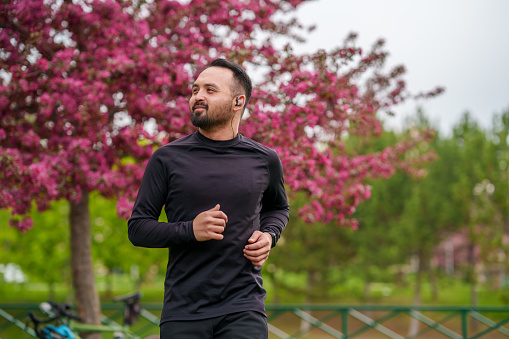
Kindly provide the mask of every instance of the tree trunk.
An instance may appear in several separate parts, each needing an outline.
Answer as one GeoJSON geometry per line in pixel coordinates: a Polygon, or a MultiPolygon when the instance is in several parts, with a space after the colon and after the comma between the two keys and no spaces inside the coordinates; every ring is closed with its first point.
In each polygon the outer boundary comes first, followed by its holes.
{"type": "Polygon", "coordinates": [[[370,303],[371,291],[371,282],[367,280],[366,280],[364,285],[363,294],[364,302],[365,304],[369,304],[370,303]]]}
{"type": "MultiPolygon", "coordinates": [[[[475,248],[474,237],[472,234],[470,237],[470,242],[468,248],[469,272],[469,279],[471,287],[471,306],[476,307],[478,302],[477,301],[477,284],[476,267],[475,248]]],[[[471,326],[472,330],[476,331],[478,327],[478,322],[472,318],[471,321],[471,326]]]]}
{"type": "Polygon", "coordinates": [[[432,301],[437,302],[439,298],[439,285],[438,280],[437,273],[435,269],[430,269],[429,276],[431,284],[431,288],[432,294],[431,299],[432,297],[432,301]]]}
{"type": "MultiPolygon", "coordinates": [[[[305,299],[305,304],[311,304],[312,302],[312,296],[316,281],[316,272],[313,270],[309,270],[308,273],[307,279],[307,283],[305,299]]],[[[301,319],[300,329],[301,333],[308,333],[311,329],[311,323],[303,319],[301,319]]],[[[306,312],[311,315],[311,311],[306,312]]]]}
{"type": "MultiPolygon", "coordinates": [[[[71,230],[70,234],[71,250],[71,267],[74,293],[78,314],[85,324],[100,324],[101,317],[99,297],[95,285],[91,249],[91,231],[89,209],[88,203],[89,199],[88,192],[83,192],[81,201],[75,204],[70,203],[70,226],[71,230]]],[[[80,335],[84,339],[101,339],[101,333],[84,333],[80,335]]]]}
{"type": "MultiPolygon", "coordinates": [[[[364,285],[363,298],[364,296],[364,304],[365,304],[369,305],[371,301],[371,286],[372,286],[371,282],[366,279],[366,281],[364,285]]],[[[371,311],[369,310],[365,312],[365,315],[371,318],[373,315],[371,311]]]]}
{"type": "MultiPolygon", "coordinates": [[[[417,258],[418,261],[417,266],[415,286],[414,292],[414,296],[413,305],[416,306],[421,306],[421,296],[422,274],[423,268],[422,259],[420,255],[417,258]]],[[[411,318],[408,335],[408,337],[412,337],[416,335],[419,329],[419,320],[415,319],[416,318],[411,318]]]]}

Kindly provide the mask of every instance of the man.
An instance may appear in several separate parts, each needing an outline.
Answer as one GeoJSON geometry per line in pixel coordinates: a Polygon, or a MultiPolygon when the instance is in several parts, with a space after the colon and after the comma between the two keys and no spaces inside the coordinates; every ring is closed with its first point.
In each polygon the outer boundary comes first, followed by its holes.
{"type": "Polygon", "coordinates": [[[223,59],[216,59],[201,73],[192,85],[192,93],[189,103],[192,123],[199,128],[197,132],[157,149],[148,162],[128,226],[129,240],[138,247],[169,247],[169,257],[165,282],[164,304],[161,319],[161,338],[197,338],[267,338],[268,334],[264,303],[266,293],[262,286],[261,268],[288,221],[289,207],[284,186],[282,165],[275,151],[239,134],[238,130],[243,112],[251,96],[252,87],[250,78],[240,66],[223,59]],[[169,222],[157,222],[163,207],[169,222]]]}

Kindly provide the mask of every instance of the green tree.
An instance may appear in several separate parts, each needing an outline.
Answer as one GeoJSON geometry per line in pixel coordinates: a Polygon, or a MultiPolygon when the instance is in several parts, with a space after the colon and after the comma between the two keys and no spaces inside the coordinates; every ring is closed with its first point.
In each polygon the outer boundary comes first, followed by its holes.
{"type": "MultiPolygon", "coordinates": [[[[345,280],[345,272],[356,275],[366,282],[365,296],[369,295],[369,282],[391,279],[388,268],[391,264],[404,262],[403,253],[398,249],[399,220],[406,201],[411,193],[413,177],[423,175],[422,171],[414,171],[406,163],[423,163],[434,160],[433,153],[426,143],[422,143],[420,148],[407,155],[395,175],[392,171],[380,174],[379,180],[370,180],[371,188],[365,192],[371,198],[359,206],[354,216],[361,223],[358,230],[315,222],[310,225],[305,223],[294,214],[305,201],[305,196],[299,195],[292,200],[290,221],[282,237],[283,240],[271,254],[270,262],[273,272],[268,271],[277,288],[283,287],[304,296],[304,300],[308,302],[329,296],[332,288],[345,280]],[[286,281],[282,278],[289,272],[302,275],[307,283],[302,286],[290,285],[294,280],[286,281]],[[300,258],[297,260],[288,260],[288,258],[300,258]]],[[[346,138],[344,153],[379,154],[388,147],[408,138],[408,134],[417,132],[414,128],[399,134],[394,132],[385,132],[376,138],[364,136],[360,137],[352,135],[346,138]]],[[[423,125],[420,130],[430,129],[423,125]]]]}
{"type": "MultiPolygon", "coordinates": [[[[399,267],[408,261],[408,257],[415,249],[414,245],[408,245],[414,241],[407,238],[410,227],[404,219],[405,215],[404,211],[408,208],[409,200],[415,194],[414,190],[429,176],[429,169],[434,167],[434,162],[418,171],[408,171],[404,166],[393,176],[387,180],[372,180],[372,198],[357,209],[356,216],[361,224],[353,239],[357,252],[355,267],[365,283],[364,298],[369,301],[371,283],[375,281],[401,281],[397,272],[390,269],[394,267],[399,267]]],[[[364,146],[368,152],[376,152],[400,140],[404,140],[410,133],[416,133],[416,129],[426,130],[431,128],[423,112],[419,110],[414,118],[401,133],[387,132],[367,145],[364,140],[364,146]]],[[[436,138],[427,143],[422,143],[418,149],[407,156],[416,158],[423,162],[433,162],[437,159],[433,145],[437,142],[436,138]]]]}
{"type": "Polygon", "coordinates": [[[452,183],[453,196],[453,200],[458,210],[458,224],[468,233],[468,242],[467,247],[468,261],[464,266],[465,279],[471,286],[471,305],[477,305],[477,294],[476,289],[477,285],[476,262],[476,248],[481,240],[478,236],[480,231],[481,224],[486,224],[487,219],[479,200],[476,187],[489,177],[493,167],[489,150],[490,146],[486,132],[481,129],[477,122],[473,120],[468,112],[466,112],[459,123],[454,127],[452,140],[456,143],[459,156],[456,167],[454,172],[457,179],[452,183]]]}
{"type": "Polygon", "coordinates": [[[18,264],[31,281],[45,282],[48,285],[50,293],[49,297],[51,300],[54,296],[55,288],[56,283],[70,283],[70,255],[68,246],[69,236],[68,214],[69,210],[68,204],[62,201],[52,203],[52,209],[46,213],[34,212],[33,215],[34,224],[38,226],[39,232],[29,232],[23,234],[8,226],[7,220],[8,216],[4,211],[0,217],[1,222],[0,231],[0,241],[3,245],[0,249],[3,253],[3,264],[12,263],[18,264]]]}
{"type": "Polygon", "coordinates": [[[346,234],[355,231],[333,225],[318,223],[309,224],[298,218],[297,211],[292,207],[290,214],[290,221],[286,228],[278,245],[271,253],[266,272],[276,289],[275,302],[282,290],[288,291],[295,297],[301,297],[304,302],[309,303],[313,301],[322,300],[328,297],[332,286],[341,282],[338,278],[337,272],[344,268],[354,253],[354,249],[351,245],[346,234]],[[299,279],[287,279],[288,275],[301,277],[299,279]]]}
{"type": "Polygon", "coordinates": [[[134,281],[133,288],[138,289],[143,282],[151,282],[156,274],[163,268],[167,259],[167,252],[163,249],[134,248],[127,238],[126,225],[125,219],[118,217],[116,210],[116,201],[112,199],[107,199],[94,192],[91,196],[90,210],[93,235],[92,240],[93,256],[95,264],[100,264],[106,269],[107,297],[111,297],[115,273],[128,273],[134,281]]]}

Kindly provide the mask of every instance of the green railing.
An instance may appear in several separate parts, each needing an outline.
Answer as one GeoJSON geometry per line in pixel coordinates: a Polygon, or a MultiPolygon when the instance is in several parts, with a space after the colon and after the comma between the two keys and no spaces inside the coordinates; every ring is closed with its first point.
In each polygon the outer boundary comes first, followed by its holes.
{"type": "Polygon", "coordinates": [[[509,329],[502,326],[509,322],[509,307],[473,307],[451,306],[400,306],[366,305],[349,306],[337,305],[267,305],[269,329],[274,338],[339,338],[343,339],[358,338],[390,338],[394,339],[427,338],[441,338],[464,339],[484,338],[488,339],[509,338],[509,329]],[[288,326],[292,318],[300,323],[300,328],[296,330],[288,326]]]}
{"type": "MultiPolygon", "coordinates": [[[[315,339],[335,338],[348,339],[352,338],[365,339],[391,338],[395,339],[426,338],[438,338],[467,339],[481,338],[488,339],[509,338],[509,329],[503,326],[509,322],[509,307],[425,306],[344,305],[266,305],[267,310],[270,338],[311,338],[315,339]]],[[[24,325],[28,313],[38,308],[37,304],[0,304],[0,339],[15,338],[34,338],[34,333],[24,325]]],[[[160,310],[160,304],[144,304],[139,322],[132,329],[140,335],[154,330],[158,325],[160,310]]],[[[104,314],[103,323],[113,325],[121,323],[123,313],[122,305],[114,303],[105,303],[101,305],[104,314]]]]}

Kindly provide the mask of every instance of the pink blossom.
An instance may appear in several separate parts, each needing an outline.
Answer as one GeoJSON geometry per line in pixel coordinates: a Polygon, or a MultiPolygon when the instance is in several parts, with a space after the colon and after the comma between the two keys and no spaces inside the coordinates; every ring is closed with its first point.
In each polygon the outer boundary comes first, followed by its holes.
{"type": "Polygon", "coordinates": [[[2,109],[2,110],[6,108],[9,104],[9,102],[8,98],[4,96],[0,96],[0,109],[2,109]]]}
{"type": "Polygon", "coordinates": [[[43,58],[39,58],[41,59],[37,60],[37,65],[42,69],[40,70],[47,71],[49,68],[49,64],[48,60],[47,60],[43,58]]]}
{"type": "Polygon", "coordinates": [[[9,222],[10,226],[17,228],[19,230],[24,233],[25,232],[32,228],[33,224],[33,220],[30,218],[27,218],[23,219],[10,219],[9,222]]]}
{"type": "MultiPolygon", "coordinates": [[[[363,58],[363,52],[352,40],[330,52],[322,51],[305,54],[294,53],[291,45],[280,47],[268,37],[300,36],[299,23],[288,20],[289,14],[304,1],[300,0],[259,2],[254,0],[210,1],[154,1],[146,3],[147,17],[128,9],[130,1],[91,1],[91,11],[85,11],[80,2],[63,2],[60,7],[51,8],[42,0],[12,2],[4,14],[35,34],[25,34],[13,26],[3,27],[0,38],[3,45],[11,46],[10,39],[38,48],[42,56],[33,65],[25,54],[10,48],[9,63],[1,66],[13,76],[9,84],[0,87],[0,109],[3,120],[16,122],[1,125],[0,134],[0,208],[13,207],[14,214],[27,215],[34,201],[41,210],[48,207],[48,201],[64,198],[72,202],[79,201],[83,191],[96,190],[107,197],[119,197],[116,210],[124,218],[128,217],[147,161],[155,148],[195,131],[190,122],[187,104],[190,84],[198,72],[214,57],[210,53],[231,59],[246,67],[263,65],[256,69],[257,80],[248,109],[250,116],[241,123],[240,132],[278,151],[283,164],[290,195],[302,191],[308,203],[298,212],[308,222],[335,222],[344,226],[357,227],[351,216],[356,207],[372,195],[367,179],[390,177],[398,168],[414,175],[423,175],[422,164],[433,159],[432,154],[419,153],[419,145],[433,138],[432,131],[422,131],[395,145],[377,153],[365,154],[345,148],[344,135],[370,139],[381,135],[380,113],[411,97],[403,80],[404,68],[397,68],[396,72],[382,70],[386,53],[381,42],[363,58]],[[68,41],[64,44],[55,40],[55,34],[66,20],[68,41]],[[157,131],[151,134],[144,130],[144,123],[151,119],[157,122],[157,131]],[[372,95],[366,90],[373,81],[384,85],[372,95]],[[411,150],[420,154],[416,157],[405,157],[411,150]],[[239,15],[248,9],[253,15],[246,17],[239,15]],[[334,65],[342,65],[340,73],[334,65]]],[[[16,227],[23,230],[31,227],[30,221],[14,216],[16,227]]],[[[426,94],[431,96],[441,92],[437,89],[426,94]]]]}

